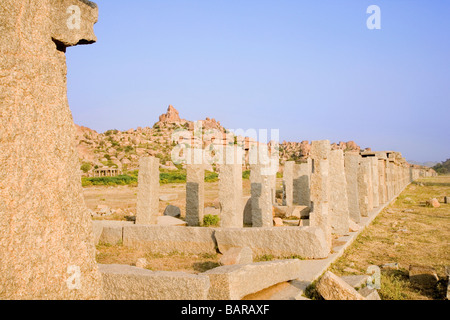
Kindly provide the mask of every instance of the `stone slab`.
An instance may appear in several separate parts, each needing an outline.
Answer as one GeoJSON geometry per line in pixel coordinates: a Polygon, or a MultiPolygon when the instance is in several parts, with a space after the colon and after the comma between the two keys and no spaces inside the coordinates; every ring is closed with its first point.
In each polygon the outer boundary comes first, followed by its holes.
{"type": "Polygon", "coordinates": [[[315,227],[275,227],[271,228],[238,228],[216,229],[214,236],[215,236],[218,246],[220,252],[225,252],[233,247],[250,247],[255,256],[262,255],[273,255],[279,257],[297,255],[306,258],[320,259],[328,257],[329,251],[322,229],[315,227]]]}
{"type": "Polygon", "coordinates": [[[250,294],[255,293],[274,285],[282,282],[289,281],[297,277],[301,270],[300,260],[292,259],[294,260],[284,260],[264,262],[242,265],[225,266],[213,269],[202,274],[209,277],[211,286],[208,296],[209,300],[239,300],[250,294]]]}
{"type": "Polygon", "coordinates": [[[126,265],[104,265],[100,264],[99,268],[103,281],[103,298],[107,300],[207,300],[210,286],[210,282],[208,276],[202,275],[196,275],[180,272],[154,272],[144,269],[126,265]]]}
{"type": "Polygon", "coordinates": [[[133,226],[125,226],[123,232],[123,245],[129,247],[146,249],[156,253],[170,253],[175,251],[196,254],[207,253],[216,254],[216,243],[214,237],[215,228],[163,226],[135,225],[133,226]]]}

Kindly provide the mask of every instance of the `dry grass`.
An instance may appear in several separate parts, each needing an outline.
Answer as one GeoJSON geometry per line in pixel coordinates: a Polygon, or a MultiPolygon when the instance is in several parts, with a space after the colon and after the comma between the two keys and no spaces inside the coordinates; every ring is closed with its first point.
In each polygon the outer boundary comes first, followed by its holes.
{"type": "Polygon", "coordinates": [[[364,230],[338,261],[331,266],[330,270],[340,276],[350,275],[343,270],[348,267],[355,269],[364,274],[370,265],[381,265],[394,262],[399,263],[399,270],[382,271],[382,287],[379,291],[382,300],[410,300],[443,299],[446,293],[446,281],[445,266],[450,265],[450,204],[443,204],[444,196],[450,195],[450,177],[445,175],[440,177],[423,179],[419,183],[415,183],[408,186],[395,202],[381,212],[368,228],[364,230]],[[428,266],[435,268],[441,280],[436,288],[429,290],[415,288],[410,284],[408,273],[409,266],[414,264],[428,266]],[[430,208],[425,206],[425,201],[436,197],[441,203],[441,208],[430,208]]]}
{"type": "Polygon", "coordinates": [[[194,274],[201,273],[219,266],[220,254],[208,254],[208,253],[197,255],[180,253],[175,251],[169,254],[158,254],[147,251],[138,250],[119,245],[112,246],[105,244],[99,244],[97,247],[97,262],[103,264],[113,264],[134,265],[139,258],[144,258],[148,261],[148,265],[146,268],[153,271],[176,271],[194,274]]]}

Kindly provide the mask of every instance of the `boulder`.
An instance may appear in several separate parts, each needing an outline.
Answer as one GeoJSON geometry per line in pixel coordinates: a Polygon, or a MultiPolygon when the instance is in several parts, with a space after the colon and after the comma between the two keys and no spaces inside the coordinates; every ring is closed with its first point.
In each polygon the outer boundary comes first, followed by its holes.
{"type": "Polygon", "coordinates": [[[320,295],[326,300],[365,300],[365,298],[355,290],[352,286],[347,283],[342,279],[331,272],[327,271],[320,280],[317,285],[317,289],[320,295]]]}
{"type": "Polygon", "coordinates": [[[370,278],[369,277],[368,275],[351,275],[349,276],[345,276],[341,277],[344,281],[354,288],[360,288],[368,282],[366,281],[370,278]]]}
{"type": "Polygon", "coordinates": [[[439,201],[435,198],[432,199],[427,201],[426,204],[427,207],[431,207],[436,208],[440,207],[440,205],[439,201]]]}
{"type": "Polygon", "coordinates": [[[181,211],[179,207],[171,205],[168,205],[165,210],[164,212],[164,216],[168,216],[177,218],[181,216],[181,211]]]}
{"type": "Polygon", "coordinates": [[[281,227],[285,224],[283,224],[283,220],[280,218],[274,218],[273,221],[273,225],[276,227],[281,227]]]}

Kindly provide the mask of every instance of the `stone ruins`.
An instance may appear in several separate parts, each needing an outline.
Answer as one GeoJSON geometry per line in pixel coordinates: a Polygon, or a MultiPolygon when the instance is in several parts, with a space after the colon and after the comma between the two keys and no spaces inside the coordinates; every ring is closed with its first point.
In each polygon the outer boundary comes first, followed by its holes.
{"type": "MultiPolygon", "coordinates": [[[[202,228],[204,212],[205,167],[196,157],[204,158],[202,149],[193,150],[193,163],[187,165],[186,208],[186,226],[158,226],[159,194],[159,159],[152,157],[140,158],[136,222],[102,221],[92,222],[83,200],[78,160],[74,140],[75,130],[67,101],[65,51],[67,47],[96,42],[92,27],[97,20],[98,9],[94,3],[84,0],[36,0],[31,3],[24,0],[3,0],[0,5],[0,23],[2,30],[0,93],[3,107],[0,119],[1,140],[0,178],[0,299],[238,299],[281,282],[297,279],[303,265],[299,259],[284,259],[268,262],[252,263],[252,256],[301,257],[305,259],[326,259],[332,253],[334,237],[349,235],[351,224],[357,224],[394,199],[411,182],[421,177],[435,175],[435,171],[409,165],[400,153],[392,151],[373,152],[356,150],[346,152],[327,141],[313,141],[301,164],[291,161],[284,164],[282,206],[276,203],[275,192],[276,172],[267,171],[268,164],[259,159],[250,165],[251,198],[244,204],[242,173],[245,156],[241,147],[227,145],[219,169],[220,227],[202,228]],[[220,253],[228,255],[227,261],[244,261],[237,264],[225,265],[197,275],[180,272],[155,272],[137,267],[120,265],[96,265],[94,244],[101,242],[115,244],[121,242],[125,247],[150,249],[154,253],[220,253]],[[295,218],[282,225],[274,227],[275,209],[285,217],[295,218]],[[75,14],[82,16],[75,28],[67,21],[75,14]]],[[[159,120],[180,119],[177,113],[169,107],[170,115],[159,120]]]]}

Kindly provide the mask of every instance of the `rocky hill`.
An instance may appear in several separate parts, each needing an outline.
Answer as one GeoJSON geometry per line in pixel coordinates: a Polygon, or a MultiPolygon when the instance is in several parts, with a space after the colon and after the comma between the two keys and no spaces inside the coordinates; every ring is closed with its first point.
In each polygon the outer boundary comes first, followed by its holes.
{"type": "MultiPolygon", "coordinates": [[[[174,145],[172,135],[175,130],[184,129],[194,131],[194,122],[180,118],[179,112],[174,107],[170,105],[167,110],[152,127],[140,127],[126,131],[110,130],[103,133],[99,133],[89,128],[76,125],[77,139],[77,147],[81,164],[81,170],[87,175],[92,175],[94,170],[100,168],[116,168],[124,172],[132,171],[138,169],[139,158],[143,156],[154,156],[160,158],[162,168],[173,170],[177,169],[171,161],[171,152],[174,145]]],[[[308,157],[311,147],[310,142],[306,141],[300,142],[285,142],[280,143],[280,163],[290,160],[300,161],[308,157]]],[[[215,119],[207,118],[201,122],[204,130],[216,129],[225,134],[227,130],[215,119]]],[[[360,147],[351,141],[346,143],[332,144],[332,149],[355,150],[359,151],[360,147]]]]}

